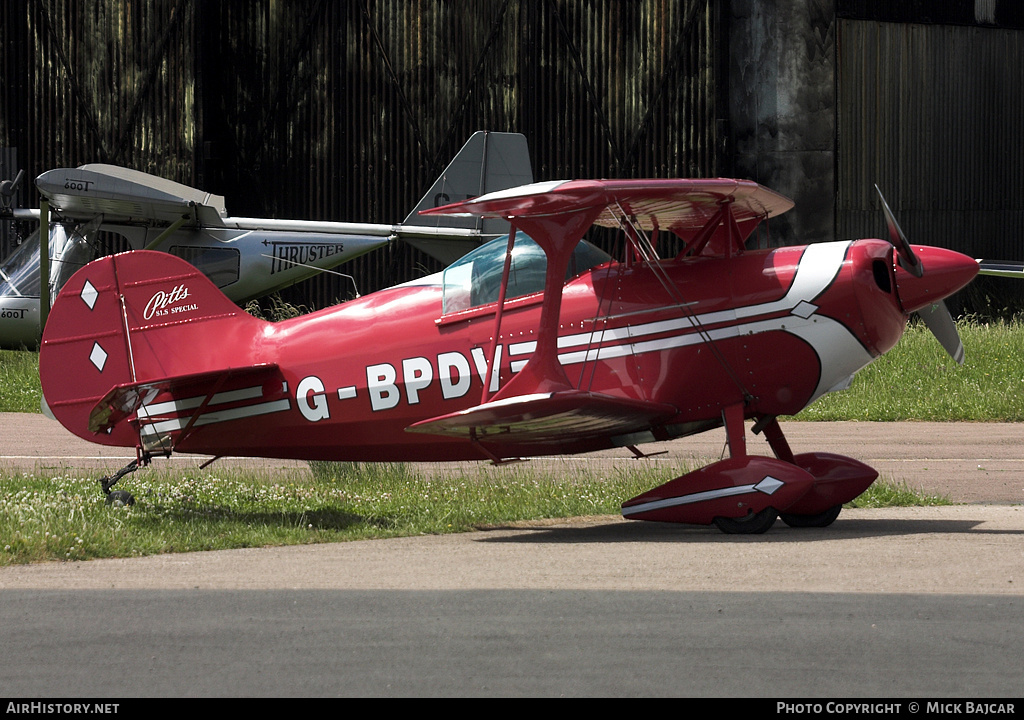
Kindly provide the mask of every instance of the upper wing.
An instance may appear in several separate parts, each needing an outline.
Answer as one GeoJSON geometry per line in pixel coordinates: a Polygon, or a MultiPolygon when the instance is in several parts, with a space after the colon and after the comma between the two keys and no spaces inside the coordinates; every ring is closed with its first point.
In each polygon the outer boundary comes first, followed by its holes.
{"type": "Polygon", "coordinates": [[[688,242],[727,208],[744,238],[764,219],[784,213],[793,207],[793,201],[752,181],[721,179],[570,180],[536,183],[487,194],[470,200],[424,211],[425,214],[466,214],[490,217],[538,217],[593,210],[599,211],[593,224],[611,227],[619,227],[623,215],[632,218],[633,224],[645,230],[661,229],[670,230],[688,242]]]}
{"type": "Polygon", "coordinates": [[[543,248],[548,260],[536,351],[527,363],[492,399],[467,410],[423,421],[408,430],[461,437],[494,443],[558,443],[623,436],[656,428],[676,414],[676,409],[668,405],[577,390],[570,385],[558,358],[557,343],[561,290],[570,256],[581,236],[592,225],[616,226],[625,225],[646,230],[669,229],[687,241],[688,252],[742,252],[742,242],[761,220],[792,208],[790,200],[753,182],[738,180],[650,179],[646,180],[589,180],[542,182],[492,193],[422,212],[429,214],[509,218],[513,226],[526,232],[543,248]]]}

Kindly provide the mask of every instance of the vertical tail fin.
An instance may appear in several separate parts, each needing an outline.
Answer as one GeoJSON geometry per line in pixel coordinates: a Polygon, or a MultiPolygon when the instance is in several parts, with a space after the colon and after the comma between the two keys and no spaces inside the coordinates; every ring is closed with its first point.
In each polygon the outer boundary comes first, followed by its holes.
{"type": "MultiPolygon", "coordinates": [[[[533,183],[533,176],[527,141],[522,134],[478,131],[471,136],[405,220],[402,225],[460,227],[480,230],[482,234],[496,236],[509,232],[508,222],[498,219],[483,219],[476,217],[444,217],[419,215],[421,211],[461,201],[487,193],[533,183]]],[[[407,242],[447,264],[459,258],[474,247],[464,240],[405,237],[407,242]]]]}
{"type": "Polygon", "coordinates": [[[195,392],[211,384],[213,379],[242,368],[249,369],[255,364],[254,351],[265,324],[234,305],[196,267],[165,253],[138,251],[100,258],[77,272],[65,285],[51,311],[43,335],[38,368],[45,400],[53,414],[70,432],[97,443],[133,447],[139,444],[139,428],[96,420],[95,412],[105,399],[117,398],[126,416],[160,392],[186,385],[195,392]]]}

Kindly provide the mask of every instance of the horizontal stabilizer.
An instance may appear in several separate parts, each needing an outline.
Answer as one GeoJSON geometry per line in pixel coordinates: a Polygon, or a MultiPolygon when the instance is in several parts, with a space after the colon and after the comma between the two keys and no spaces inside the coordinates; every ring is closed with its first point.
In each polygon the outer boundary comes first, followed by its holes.
{"type": "Polygon", "coordinates": [[[675,415],[678,411],[671,405],[617,397],[578,390],[565,390],[553,392],[510,397],[446,415],[419,422],[409,427],[408,431],[502,443],[523,443],[528,442],[554,444],[621,435],[650,429],[675,415]]]}
{"type": "MultiPolygon", "coordinates": [[[[264,393],[264,386],[271,385],[280,386],[283,380],[276,364],[264,364],[249,367],[231,368],[134,383],[123,383],[112,388],[93,408],[89,416],[89,430],[94,433],[106,431],[151,403],[159,396],[167,394],[177,398],[189,398],[184,403],[179,402],[174,405],[175,412],[198,410],[210,405],[218,405],[239,400],[243,394],[254,394],[258,391],[260,398],[264,393]]],[[[144,409],[139,418],[152,415],[144,409]]]]}

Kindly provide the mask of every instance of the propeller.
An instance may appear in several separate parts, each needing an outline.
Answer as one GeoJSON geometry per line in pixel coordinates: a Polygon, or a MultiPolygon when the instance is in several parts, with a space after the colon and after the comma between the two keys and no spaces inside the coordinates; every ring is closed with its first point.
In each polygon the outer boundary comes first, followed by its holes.
{"type": "MultiPolygon", "coordinates": [[[[944,301],[940,300],[917,310],[919,316],[949,355],[959,364],[963,364],[965,355],[962,343],[952,317],[944,301]]],[[[889,236],[889,240],[896,250],[899,266],[916,278],[921,278],[924,274],[924,266],[913,250],[876,183],[875,187],[881,201],[889,236]]]]}
{"type": "Polygon", "coordinates": [[[0,183],[0,211],[6,213],[11,210],[12,199],[14,194],[17,189],[24,174],[23,168],[18,173],[14,180],[5,180],[0,183]]]}

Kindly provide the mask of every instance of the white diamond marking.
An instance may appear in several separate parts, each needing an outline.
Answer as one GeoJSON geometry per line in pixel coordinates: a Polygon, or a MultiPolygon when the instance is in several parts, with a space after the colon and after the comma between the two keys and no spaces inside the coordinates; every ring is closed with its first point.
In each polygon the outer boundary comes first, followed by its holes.
{"type": "Polygon", "coordinates": [[[92,284],[87,279],[81,291],[80,296],[84,303],[88,306],[91,311],[94,307],[98,296],[98,292],[92,284]]]}
{"type": "Polygon", "coordinates": [[[766,494],[771,495],[777,490],[785,484],[783,482],[769,475],[764,477],[760,482],[754,485],[754,489],[766,494]]]}
{"type": "Polygon", "coordinates": [[[108,354],[98,343],[95,342],[89,357],[90,360],[102,374],[108,354]]]}
{"type": "Polygon", "coordinates": [[[818,306],[812,303],[803,300],[792,310],[792,314],[805,319],[809,318],[812,315],[818,310],[818,306]]]}

